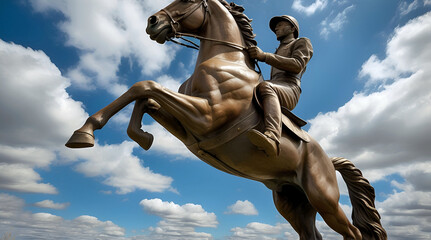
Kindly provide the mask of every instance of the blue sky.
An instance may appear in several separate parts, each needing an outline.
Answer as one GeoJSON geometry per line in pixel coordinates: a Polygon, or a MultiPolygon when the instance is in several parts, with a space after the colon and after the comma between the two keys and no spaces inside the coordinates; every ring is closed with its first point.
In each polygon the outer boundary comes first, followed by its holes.
{"type": "MultiPolygon", "coordinates": [[[[170,2],[166,0],[151,1],[145,0],[78,1],[74,0],[3,0],[0,6],[0,234],[10,233],[18,239],[298,239],[297,235],[273,206],[271,192],[262,184],[223,173],[207,165],[188,153],[185,147],[149,118],[143,118],[143,129],[155,135],[155,143],[149,151],[142,150],[127,137],[126,130],[132,107],[124,108],[102,131],[96,132],[97,144],[93,149],[73,150],[63,147],[71,133],[83,123],[86,118],[116,98],[136,81],[155,80],[173,90],[192,73],[197,52],[169,44],[161,45],[151,41],[145,32],[147,18],[170,2]]],[[[314,55],[303,78],[301,99],[294,112],[309,122],[307,129],[321,144],[330,156],[346,157],[354,162],[375,187],[377,204],[390,239],[429,239],[431,216],[431,126],[431,0],[402,1],[388,0],[337,1],[333,0],[236,0],[237,4],[243,5],[257,35],[258,47],[272,53],[278,44],[267,23],[274,15],[291,14],[300,22],[300,36],[310,38],[314,48],[314,55]]],[[[317,226],[326,239],[341,239],[318,217],[317,226]]],[[[351,210],[344,183],[340,182],[342,207],[349,217],[351,210]]],[[[260,64],[267,79],[270,68],[260,64]]]]}

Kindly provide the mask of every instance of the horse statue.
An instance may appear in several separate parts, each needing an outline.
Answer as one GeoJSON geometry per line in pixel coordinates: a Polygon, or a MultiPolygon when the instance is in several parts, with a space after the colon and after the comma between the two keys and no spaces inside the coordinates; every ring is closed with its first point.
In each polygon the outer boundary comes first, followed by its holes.
{"type": "Polygon", "coordinates": [[[184,143],[193,154],[210,165],[227,173],[261,182],[272,190],[274,203],[278,211],[292,226],[299,235],[301,240],[323,239],[315,225],[317,211],[327,224],[346,239],[387,239],[386,233],[380,223],[380,217],[374,205],[374,189],[351,162],[343,158],[329,158],[319,144],[311,137],[306,134],[297,134],[285,126],[280,143],[279,156],[271,157],[250,142],[246,133],[251,129],[262,130],[264,126],[261,110],[254,99],[254,89],[261,79],[255,69],[255,64],[249,57],[245,47],[256,44],[249,19],[243,14],[244,8],[233,3],[229,4],[224,0],[175,0],[169,5],[150,17],[146,31],[152,39],[161,44],[180,36],[190,36],[200,39],[199,53],[193,74],[181,86],[178,92],[172,91],[153,81],[143,81],[135,83],[129,90],[105,107],[88,118],[84,125],[73,134],[65,146],[73,148],[93,147],[94,143],[94,130],[101,129],[113,115],[130,103],[135,102],[127,134],[143,148],[149,150],[154,137],[141,129],[142,116],[146,113],[184,143]],[[348,187],[353,208],[352,225],[338,203],[340,195],[336,177],[336,169],[341,173],[348,187]]]}

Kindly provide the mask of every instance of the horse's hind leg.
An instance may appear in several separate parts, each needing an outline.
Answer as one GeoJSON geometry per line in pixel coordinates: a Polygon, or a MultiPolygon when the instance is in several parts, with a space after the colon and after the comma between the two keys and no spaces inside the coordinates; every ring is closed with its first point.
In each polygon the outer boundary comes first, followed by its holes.
{"type": "Polygon", "coordinates": [[[284,186],[281,192],[273,191],[273,196],[275,205],[280,214],[291,224],[294,229],[299,235],[301,240],[321,240],[322,238],[319,232],[315,226],[316,211],[311,205],[308,200],[303,191],[295,187],[291,186],[284,186]]]}
{"type": "Polygon", "coordinates": [[[307,163],[304,169],[302,183],[304,191],[308,198],[311,204],[318,212],[329,226],[344,237],[344,239],[351,239],[358,240],[362,239],[361,233],[356,227],[351,224],[338,203],[340,196],[336,178],[335,170],[330,160],[319,146],[315,146],[321,150],[319,152],[317,148],[313,153],[308,155],[307,163]]]}

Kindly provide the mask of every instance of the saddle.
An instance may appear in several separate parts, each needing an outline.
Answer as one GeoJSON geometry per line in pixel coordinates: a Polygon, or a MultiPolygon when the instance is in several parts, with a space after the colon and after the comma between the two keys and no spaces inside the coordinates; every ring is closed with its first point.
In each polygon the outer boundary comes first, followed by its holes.
{"type": "MultiPolygon", "coordinates": [[[[186,144],[189,149],[193,152],[204,151],[208,151],[228,142],[236,137],[241,134],[255,127],[259,124],[262,110],[261,104],[258,98],[256,93],[256,89],[254,89],[254,94],[253,101],[255,104],[258,111],[252,110],[248,112],[246,116],[241,119],[228,128],[223,130],[221,133],[213,137],[207,139],[199,140],[196,139],[188,144],[186,144]]],[[[310,142],[310,137],[307,132],[300,128],[304,126],[308,123],[294,114],[286,108],[282,107],[282,117],[283,131],[288,131],[292,135],[307,143],[310,142]]]]}
{"type": "MultiPolygon", "coordinates": [[[[281,107],[282,113],[282,117],[283,131],[286,130],[293,134],[293,135],[306,142],[310,142],[310,137],[306,131],[301,128],[307,124],[307,122],[297,116],[288,109],[284,107],[281,107]]],[[[263,109],[256,92],[256,87],[254,90],[254,101],[258,107],[258,108],[262,110],[263,109]]]]}

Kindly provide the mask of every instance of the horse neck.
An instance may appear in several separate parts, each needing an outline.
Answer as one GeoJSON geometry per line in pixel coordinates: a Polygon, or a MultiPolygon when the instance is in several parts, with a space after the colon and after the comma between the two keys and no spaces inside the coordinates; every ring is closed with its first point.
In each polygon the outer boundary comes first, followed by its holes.
{"type": "MultiPolygon", "coordinates": [[[[230,42],[241,46],[245,46],[245,42],[242,36],[242,34],[235,20],[229,11],[217,0],[209,0],[209,6],[210,12],[207,14],[208,18],[206,25],[200,35],[203,37],[230,42]]],[[[251,66],[249,58],[244,52],[227,45],[207,40],[202,40],[201,43],[200,50],[197,62],[199,64],[211,58],[216,57],[224,56],[225,60],[229,60],[236,63],[243,62],[246,66],[251,66]]]]}

